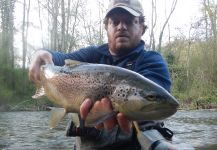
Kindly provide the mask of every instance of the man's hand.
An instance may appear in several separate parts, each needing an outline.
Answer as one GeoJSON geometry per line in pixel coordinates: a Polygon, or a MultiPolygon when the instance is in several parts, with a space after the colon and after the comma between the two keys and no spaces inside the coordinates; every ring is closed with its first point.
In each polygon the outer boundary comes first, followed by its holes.
{"type": "Polygon", "coordinates": [[[49,52],[42,50],[40,50],[36,52],[33,58],[29,67],[29,79],[35,83],[36,84],[38,84],[40,81],[40,69],[41,65],[46,64],[53,64],[52,57],[52,56],[49,52]]]}
{"type": "MultiPolygon", "coordinates": [[[[94,112],[94,110],[98,110],[107,111],[107,112],[112,111],[112,108],[110,100],[108,98],[104,98],[100,100],[102,101],[96,101],[94,104],[92,100],[88,99],[85,100],[82,104],[80,108],[80,114],[82,119],[85,119],[87,116],[91,108],[94,112]]],[[[96,128],[99,129],[106,128],[104,129],[110,130],[115,126],[118,124],[123,131],[127,133],[130,133],[132,126],[132,122],[129,121],[122,113],[118,113],[117,116],[115,116],[107,120],[101,124],[97,125],[96,128]]]]}

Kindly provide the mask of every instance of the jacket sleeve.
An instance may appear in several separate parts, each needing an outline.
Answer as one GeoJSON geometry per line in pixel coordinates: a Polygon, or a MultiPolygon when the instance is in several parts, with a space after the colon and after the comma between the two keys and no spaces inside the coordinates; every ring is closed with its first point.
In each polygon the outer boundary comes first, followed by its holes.
{"type": "Polygon", "coordinates": [[[66,53],[58,52],[50,50],[44,49],[48,51],[52,54],[52,58],[55,65],[62,66],[65,64],[64,61],[66,59],[70,59],[79,61],[84,62],[88,62],[90,63],[94,61],[95,58],[96,60],[97,54],[95,51],[97,47],[95,46],[88,46],[90,47],[83,48],[76,51],[70,53],[66,53]]]}
{"type": "Polygon", "coordinates": [[[137,59],[141,61],[136,62],[136,68],[135,72],[139,73],[145,77],[153,81],[164,88],[169,92],[170,92],[171,88],[171,82],[170,78],[169,71],[167,64],[163,58],[160,54],[154,51],[147,51],[148,54],[139,56],[141,58],[137,59]]]}

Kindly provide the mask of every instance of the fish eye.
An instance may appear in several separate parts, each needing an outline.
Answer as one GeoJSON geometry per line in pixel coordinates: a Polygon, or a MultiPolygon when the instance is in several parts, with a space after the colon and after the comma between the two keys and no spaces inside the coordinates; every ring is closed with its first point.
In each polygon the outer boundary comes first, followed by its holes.
{"type": "Polygon", "coordinates": [[[155,98],[157,98],[155,94],[151,93],[152,94],[148,94],[146,97],[148,100],[153,101],[157,99],[155,98]]]}

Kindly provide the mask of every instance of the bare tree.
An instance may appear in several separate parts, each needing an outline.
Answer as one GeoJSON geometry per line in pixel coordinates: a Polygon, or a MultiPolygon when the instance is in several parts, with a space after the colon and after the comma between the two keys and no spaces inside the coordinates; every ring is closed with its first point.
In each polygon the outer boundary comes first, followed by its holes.
{"type": "MultiPolygon", "coordinates": [[[[2,67],[6,67],[8,69],[14,69],[15,62],[14,45],[13,47],[14,41],[14,9],[15,1],[13,0],[0,0],[1,21],[1,25],[2,29],[1,33],[0,52],[0,63],[2,67]]],[[[10,71],[6,72],[4,72],[4,74],[9,80],[10,81],[7,81],[8,88],[9,87],[14,90],[15,88],[15,83],[14,74],[10,73],[10,71]]]]}
{"type": "Polygon", "coordinates": [[[68,51],[70,51],[74,49],[77,49],[76,40],[76,29],[78,25],[79,19],[78,20],[79,14],[78,16],[79,12],[79,7],[81,7],[82,3],[82,1],[77,0],[77,1],[73,3],[72,10],[75,10],[73,11],[72,12],[73,21],[71,27],[72,25],[71,29],[71,33],[69,37],[68,51]]]}
{"type": "MultiPolygon", "coordinates": [[[[51,47],[52,49],[56,49],[57,51],[58,47],[58,23],[59,7],[59,0],[52,0],[51,7],[51,20],[52,24],[51,33],[51,47]]],[[[50,11],[49,9],[48,11],[50,11]]]]}
{"type": "MultiPolygon", "coordinates": [[[[37,0],[38,4],[38,16],[39,14],[38,18],[39,16],[40,30],[43,31],[42,19],[41,14],[42,14],[41,11],[41,4],[40,0],[37,0]]],[[[43,32],[40,33],[42,33],[41,38],[42,36],[41,41],[43,46],[45,46],[43,38],[43,32]]]]}
{"type": "Polygon", "coordinates": [[[65,5],[64,0],[61,0],[61,14],[62,18],[61,16],[62,21],[61,28],[61,49],[60,47],[61,51],[64,51],[66,47],[65,42],[65,32],[66,24],[65,9],[65,5]]]}
{"type": "Polygon", "coordinates": [[[27,42],[28,36],[29,20],[30,4],[30,0],[28,2],[28,6],[26,6],[27,4],[26,5],[26,0],[24,0],[23,3],[23,17],[22,32],[22,46],[23,50],[22,59],[22,67],[25,72],[26,61],[27,47],[27,46],[28,40],[27,42]]]}
{"type": "Polygon", "coordinates": [[[10,67],[14,68],[14,49],[13,45],[14,41],[14,8],[15,0],[0,0],[1,18],[2,28],[2,32],[1,37],[2,35],[1,41],[2,39],[1,44],[2,42],[1,49],[2,51],[0,57],[1,57],[0,60],[1,65],[6,65],[10,67]]]}
{"type": "Polygon", "coordinates": [[[215,0],[211,0],[211,3],[210,0],[203,0],[203,6],[206,13],[204,14],[206,15],[210,18],[209,19],[211,26],[211,32],[215,39],[217,38],[217,26],[216,28],[217,22],[217,5],[215,4],[215,0]]]}
{"type": "Polygon", "coordinates": [[[99,16],[98,14],[99,18],[99,38],[97,44],[102,44],[103,43],[104,35],[103,37],[104,29],[103,18],[104,8],[105,8],[103,3],[99,0],[98,1],[98,6],[99,16]]]}
{"type": "Polygon", "coordinates": [[[151,22],[151,26],[150,30],[151,30],[150,36],[150,40],[149,45],[151,49],[155,49],[155,37],[154,30],[156,26],[157,18],[157,11],[156,4],[157,6],[156,0],[152,0],[152,11],[151,22]]]}
{"type": "Polygon", "coordinates": [[[105,31],[104,27],[103,18],[105,16],[101,15],[104,14],[105,10],[104,2],[103,4],[102,1],[98,0],[97,2],[97,6],[98,14],[92,14],[90,9],[86,9],[86,11],[83,11],[82,15],[81,19],[82,18],[83,27],[82,27],[84,31],[84,38],[86,43],[90,45],[95,44],[99,45],[103,43],[104,43],[105,37],[105,31]],[[94,20],[93,18],[96,18],[97,16],[98,20],[94,20]]]}
{"type": "MultiPolygon", "coordinates": [[[[71,16],[70,13],[71,15],[71,0],[68,0],[67,5],[67,10],[66,25],[66,31],[65,32],[66,38],[67,39],[68,39],[69,35],[69,28],[71,16]]],[[[66,40],[65,43],[67,46],[67,48],[65,50],[68,52],[69,51],[68,44],[69,43],[68,40],[67,40],[66,40]]]]}
{"type": "Polygon", "coordinates": [[[176,8],[177,0],[173,0],[172,4],[171,9],[168,16],[167,16],[162,28],[160,32],[159,41],[158,50],[161,51],[162,40],[165,28],[169,21],[169,20],[175,9],[176,8]]]}

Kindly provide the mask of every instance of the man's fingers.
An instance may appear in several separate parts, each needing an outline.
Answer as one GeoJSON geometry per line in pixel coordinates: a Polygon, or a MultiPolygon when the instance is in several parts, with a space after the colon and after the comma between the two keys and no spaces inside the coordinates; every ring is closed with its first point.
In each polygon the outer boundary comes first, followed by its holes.
{"type": "MultiPolygon", "coordinates": [[[[87,116],[91,109],[91,113],[96,114],[100,113],[105,114],[111,114],[113,110],[112,107],[110,100],[108,98],[104,98],[100,100],[102,101],[96,101],[94,104],[92,100],[88,99],[87,99],[81,104],[80,111],[80,115],[82,119],[86,119],[87,116]]],[[[97,129],[103,129],[103,128],[107,130],[111,130],[115,125],[116,127],[117,121],[115,116],[113,117],[108,119],[102,123],[96,126],[97,129]]],[[[124,114],[118,114],[117,118],[120,126],[125,132],[130,132],[131,128],[132,125],[131,125],[130,121],[127,120],[123,115],[124,114]]]]}
{"type": "MultiPolygon", "coordinates": [[[[92,113],[97,115],[98,114],[108,114],[112,113],[112,108],[110,100],[108,98],[104,98],[102,99],[100,100],[102,101],[96,101],[92,108],[92,113]]],[[[96,126],[97,129],[101,129],[103,128],[107,130],[111,130],[117,123],[116,119],[114,118],[116,117],[112,117],[105,121],[103,123],[96,126]]]]}
{"type": "Polygon", "coordinates": [[[117,123],[116,119],[114,118],[116,117],[111,117],[113,118],[107,120],[102,124],[104,124],[104,128],[107,130],[109,130],[113,129],[113,128],[117,123]]]}
{"type": "Polygon", "coordinates": [[[127,119],[124,115],[125,114],[119,113],[118,112],[117,119],[118,123],[120,127],[124,132],[129,133],[130,133],[132,126],[132,122],[127,119]]]}
{"type": "MultiPolygon", "coordinates": [[[[102,107],[102,111],[106,111],[108,114],[111,113],[112,113],[112,106],[110,100],[107,98],[103,98],[101,101],[102,107]]],[[[104,124],[104,128],[108,130],[111,130],[117,123],[116,119],[117,118],[113,117],[107,120],[102,124],[104,124]]]]}
{"type": "Polygon", "coordinates": [[[41,65],[46,64],[54,64],[53,59],[52,61],[52,56],[49,52],[42,50],[40,50],[36,52],[34,57],[33,58],[31,63],[29,67],[29,79],[36,84],[40,83],[40,69],[41,65]]]}
{"type": "Polygon", "coordinates": [[[104,124],[102,123],[99,124],[94,127],[97,129],[104,129],[104,124]]]}
{"type": "Polygon", "coordinates": [[[89,112],[93,105],[93,101],[90,99],[88,98],[81,104],[80,109],[80,115],[82,119],[85,119],[87,116],[89,112]]]}
{"type": "Polygon", "coordinates": [[[36,84],[38,84],[40,81],[40,75],[39,70],[40,72],[39,68],[33,68],[35,69],[31,68],[29,70],[29,75],[28,73],[29,77],[29,81],[30,80],[36,84]]]}
{"type": "Polygon", "coordinates": [[[50,57],[46,57],[46,59],[44,59],[44,63],[47,64],[54,64],[53,59],[52,61],[52,56],[48,56],[50,57]]]}

